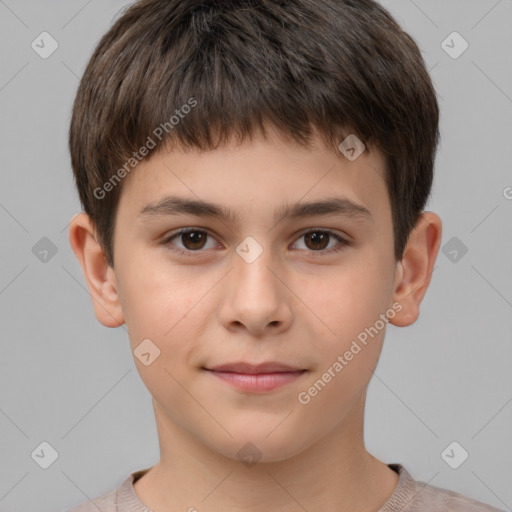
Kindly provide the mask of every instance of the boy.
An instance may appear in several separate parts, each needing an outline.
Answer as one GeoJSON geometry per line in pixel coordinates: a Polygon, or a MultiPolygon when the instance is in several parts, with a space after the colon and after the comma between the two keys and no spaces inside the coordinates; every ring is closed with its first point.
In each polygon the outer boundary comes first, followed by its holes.
{"type": "Polygon", "coordinates": [[[69,140],[73,169],[84,212],[73,217],[69,240],[84,272],[99,322],[113,328],[126,322],[138,372],[152,395],[162,457],[156,465],[130,474],[117,489],[74,508],[73,512],[97,511],[310,511],[494,511],[499,510],[456,493],[415,481],[401,464],[381,462],[366,451],[362,432],[366,391],[381,352],[386,325],[409,326],[417,320],[441,242],[441,221],[435,213],[422,211],[431,192],[439,116],[436,94],[417,46],[380,5],[370,0],[143,0],[133,5],[102,38],[88,65],[75,100],[69,140]]]}

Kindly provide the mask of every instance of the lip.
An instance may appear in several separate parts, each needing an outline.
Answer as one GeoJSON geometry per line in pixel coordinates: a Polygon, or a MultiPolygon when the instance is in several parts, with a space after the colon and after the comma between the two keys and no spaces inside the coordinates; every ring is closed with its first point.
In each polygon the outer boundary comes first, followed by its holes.
{"type": "Polygon", "coordinates": [[[250,392],[265,392],[274,390],[292,382],[299,378],[308,370],[295,368],[281,363],[274,362],[270,362],[254,365],[243,362],[237,362],[204,369],[217,378],[243,391],[250,392]]]}
{"type": "Polygon", "coordinates": [[[267,362],[255,365],[245,362],[235,362],[216,366],[211,368],[205,368],[212,371],[229,372],[243,374],[261,374],[274,373],[293,372],[302,371],[302,368],[294,367],[278,362],[267,362]]]}

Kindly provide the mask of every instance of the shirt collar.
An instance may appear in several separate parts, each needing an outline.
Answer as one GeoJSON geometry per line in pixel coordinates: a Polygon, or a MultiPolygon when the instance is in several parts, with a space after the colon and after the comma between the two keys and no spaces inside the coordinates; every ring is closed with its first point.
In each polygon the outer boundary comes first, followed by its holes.
{"type": "MultiPolygon", "coordinates": [[[[405,468],[399,463],[386,464],[399,475],[399,481],[393,493],[383,506],[377,512],[394,512],[407,510],[407,506],[414,500],[418,492],[416,482],[405,468]]],[[[120,512],[152,512],[139,498],[134,489],[133,484],[152,468],[147,468],[131,473],[122,483],[117,491],[116,498],[116,509],[120,512]]]]}

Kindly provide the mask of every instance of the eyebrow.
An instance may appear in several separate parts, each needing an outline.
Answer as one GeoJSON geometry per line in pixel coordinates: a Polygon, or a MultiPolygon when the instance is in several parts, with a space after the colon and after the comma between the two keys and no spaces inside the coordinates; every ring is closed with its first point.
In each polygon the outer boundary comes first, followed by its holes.
{"type": "MultiPolygon", "coordinates": [[[[374,222],[371,212],[364,206],[344,197],[333,197],[313,202],[299,202],[292,204],[283,204],[275,212],[274,219],[276,223],[283,218],[302,218],[323,215],[346,217],[368,222],[374,222]]],[[[231,210],[219,204],[176,196],[166,196],[158,202],[149,203],[140,209],[138,218],[146,219],[155,217],[188,214],[203,217],[216,217],[222,220],[233,224],[237,222],[239,216],[231,210]]]]}

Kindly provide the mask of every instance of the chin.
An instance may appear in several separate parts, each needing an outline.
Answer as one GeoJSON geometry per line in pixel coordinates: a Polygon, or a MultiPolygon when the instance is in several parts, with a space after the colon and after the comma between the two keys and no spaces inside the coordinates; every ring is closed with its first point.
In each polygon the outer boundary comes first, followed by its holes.
{"type": "Polygon", "coordinates": [[[230,428],[226,427],[233,437],[229,437],[223,436],[222,442],[215,444],[215,439],[210,438],[206,441],[211,450],[216,452],[223,456],[242,463],[249,468],[253,467],[257,463],[272,463],[281,462],[292,458],[298,455],[307,448],[307,443],[300,440],[288,429],[283,428],[280,433],[277,433],[275,422],[270,428],[253,426],[251,430],[237,432],[230,428]]]}

